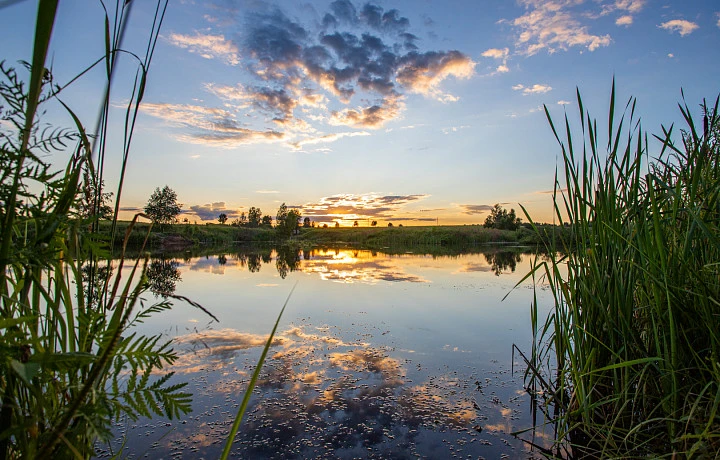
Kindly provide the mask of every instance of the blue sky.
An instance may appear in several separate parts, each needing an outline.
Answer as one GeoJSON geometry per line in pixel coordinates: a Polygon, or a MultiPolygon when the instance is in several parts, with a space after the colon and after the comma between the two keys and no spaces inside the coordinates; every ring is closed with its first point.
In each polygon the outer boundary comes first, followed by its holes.
{"type": "MultiPolygon", "coordinates": [[[[659,134],[661,124],[679,123],[681,88],[690,107],[696,110],[703,97],[714,100],[720,91],[720,4],[716,1],[623,0],[411,1],[188,1],[170,2],[155,54],[121,203],[128,210],[142,207],[154,189],[167,184],[176,191],[190,221],[214,220],[221,211],[232,217],[254,205],[272,216],[283,201],[317,222],[402,223],[406,225],[483,223],[489,207],[498,202],[517,210],[522,203],[537,221],[551,220],[550,195],[559,151],[541,107],[544,103],[556,118],[566,110],[576,120],[576,86],[585,103],[600,121],[606,118],[612,78],[616,78],[619,101],[635,96],[644,128],[659,134]]],[[[103,53],[102,9],[97,1],[61,1],[50,57],[56,81],[67,81],[103,53]]],[[[0,10],[0,58],[10,63],[30,58],[36,2],[20,0],[0,10]]],[[[101,68],[86,75],[66,91],[65,100],[92,128],[102,92],[101,68]]],[[[134,5],[126,47],[142,50],[154,6],[148,1],[134,5]]],[[[120,127],[133,71],[129,66],[113,93],[113,123],[120,127]]],[[[106,182],[114,184],[119,163],[118,139],[113,139],[106,182]]],[[[59,111],[48,111],[53,123],[71,125],[59,111]]]]}

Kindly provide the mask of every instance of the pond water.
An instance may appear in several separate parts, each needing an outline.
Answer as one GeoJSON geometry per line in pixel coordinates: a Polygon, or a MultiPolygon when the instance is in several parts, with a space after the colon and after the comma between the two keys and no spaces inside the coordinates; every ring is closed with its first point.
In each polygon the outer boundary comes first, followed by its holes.
{"type": "MultiPolygon", "coordinates": [[[[531,343],[530,308],[534,289],[529,281],[510,291],[529,270],[532,254],[492,251],[439,256],[415,253],[393,254],[357,249],[317,249],[303,252],[271,249],[248,249],[210,256],[155,260],[150,268],[155,289],[180,294],[200,303],[220,320],[216,323],[200,310],[181,303],[143,323],[142,333],[162,332],[174,340],[180,357],[171,370],[177,372],[172,381],[189,381],[188,390],[193,393],[193,412],[178,420],[157,419],[119,422],[113,449],[131,458],[218,458],[265,341],[289,292],[295,286],[232,451],[232,458],[533,458],[538,455],[527,444],[509,433],[533,426],[530,396],[523,389],[524,364],[511,345],[529,351],[531,343]]],[[[542,305],[550,305],[549,294],[540,287],[537,292],[542,305]]],[[[526,437],[541,445],[548,440],[526,437]]]]}

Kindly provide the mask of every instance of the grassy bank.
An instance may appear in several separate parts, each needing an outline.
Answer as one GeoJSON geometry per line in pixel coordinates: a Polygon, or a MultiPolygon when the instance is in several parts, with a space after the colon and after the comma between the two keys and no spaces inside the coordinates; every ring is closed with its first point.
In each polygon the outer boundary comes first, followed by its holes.
{"type": "MultiPolygon", "coordinates": [[[[542,245],[570,234],[569,229],[551,225],[537,226],[538,233],[523,225],[517,231],[490,229],[477,225],[454,226],[380,227],[300,228],[298,234],[288,239],[280,238],[273,228],[250,228],[216,224],[201,225],[191,224],[174,224],[163,227],[156,226],[152,229],[149,244],[150,249],[157,249],[180,238],[189,246],[213,246],[230,245],[238,243],[271,243],[280,244],[287,243],[305,246],[332,245],[355,245],[370,248],[412,248],[418,246],[449,246],[462,248],[486,244],[542,245]]],[[[144,240],[149,224],[136,224],[130,233],[130,241],[132,245],[140,245],[144,240]]],[[[117,238],[124,237],[128,222],[118,222],[119,231],[117,238]]]]}
{"type": "Polygon", "coordinates": [[[529,357],[529,390],[545,399],[546,417],[556,425],[559,457],[625,458],[714,458],[720,450],[720,209],[720,159],[718,105],[704,108],[704,127],[697,128],[686,105],[680,108],[687,123],[679,144],[674,143],[672,127],[656,138],[663,144],[657,159],[649,158],[648,138],[634,117],[635,100],[630,100],[619,123],[614,125],[614,88],[607,128],[607,145],[600,144],[598,128],[584,109],[579,95],[581,142],[573,142],[570,125],[566,117],[567,132],[559,135],[548,116],[563,153],[565,179],[556,186],[557,219],[567,221],[576,231],[548,252],[564,251],[537,266],[532,275],[543,274],[549,282],[556,304],[543,324],[538,317],[538,305],[533,311],[535,345],[529,357]]]}

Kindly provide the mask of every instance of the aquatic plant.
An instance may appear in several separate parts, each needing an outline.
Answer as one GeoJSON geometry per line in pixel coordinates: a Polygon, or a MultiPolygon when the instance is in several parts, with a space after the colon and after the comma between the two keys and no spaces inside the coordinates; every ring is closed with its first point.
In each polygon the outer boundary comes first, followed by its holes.
{"type": "Polygon", "coordinates": [[[564,127],[559,130],[546,108],[547,118],[561,149],[563,162],[554,190],[555,218],[573,230],[548,248],[549,258],[536,263],[528,278],[544,276],[554,296],[554,305],[543,324],[539,317],[537,300],[532,308],[534,347],[527,360],[526,384],[533,393],[543,398],[546,421],[556,428],[557,449],[548,455],[608,458],[648,457],[714,457],[720,449],[720,211],[720,160],[718,99],[713,106],[702,103],[703,127],[699,130],[685,99],[679,109],[687,125],[677,141],[673,125],[654,138],[662,144],[656,158],[650,157],[650,141],[636,115],[636,100],[631,97],[617,121],[614,81],[606,130],[602,131],[586,110],[579,92],[577,96],[581,138],[578,143],[566,113],[564,127]],[[607,143],[599,140],[607,134],[607,143]]]}
{"type": "Polygon", "coordinates": [[[158,0],[144,56],[123,50],[122,41],[132,1],[117,1],[112,15],[101,2],[105,15],[105,54],[64,85],[58,84],[45,66],[58,4],[57,0],[39,0],[32,61],[19,70],[4,62],[0,63],[0,113],[3,123],[0,128],[0,203],[0,311],[0,458],[88,458],[94,454],[94,442],[110,439],[112,421],[122,417],[161,415],[174,418],[190,409],[190,395],[183,391],[184,384],[171,383],[172,373],[156,374],[177,357],[161,336],[141,336],[132,329],[135,324],[172,306],[168,299],[148,305],[142,296],[147,289],[147,257],[131,261],[124,256],[129,236],[138,216],[131,222],[123,245],[115,250],[120,258],[113,261],[112,237],[100,233],[98,220],[106,214],[106,193],[102,189],[109,121],[110,90],[120,54],[133,58],[138,68],[125,116],[121,168],[111,231],[115,232],[121,192],[138,107],[141,102],[154,49],[168,1],[158,0]],[[96,131],[90,132],[63,98],[65,89],[93,68],[105,65],[107,80],[96,131]],[[47,103],[63,109],[75,123],[72,129],[48,127],[40,118],[47,103]],[[53,171],[44,154],[72,149],[72,155],[64,171],[53,171]]]}

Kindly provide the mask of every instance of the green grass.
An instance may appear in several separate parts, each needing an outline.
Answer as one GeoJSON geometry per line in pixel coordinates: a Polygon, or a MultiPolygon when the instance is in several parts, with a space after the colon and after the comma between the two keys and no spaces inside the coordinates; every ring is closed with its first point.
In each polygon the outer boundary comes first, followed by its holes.
{"type": "Polygon", "coordinates": [[[543,389],[545,414],[557,426],[557,454],[564,456],[588,456],[606,458],[667,457],[714,457],[720,450],[720,158],[718,106],[703,106],[705,129],[698,129],[686,104],[680,107],[687,124],[676,144],[672,126],[656,138],[662,145],[656,158],[650,157],[650,140],[635,115],[635,99],[630,99],[617,120],[614,83],[609,114],[603,132],[585,109],[578,92],[580,127],[572,128],[566,115],[561,134],[548,113],[548,119],[562,150],[563,167],[555,189],[556,218],[574,231],[548,251],[552,256],[536,265],[528,277],[546,277],[556,304],[544,322],[539,317],[537,302],[532,312],[535,345],[528,359],[528,386],[532,391],[543,389]]]}

